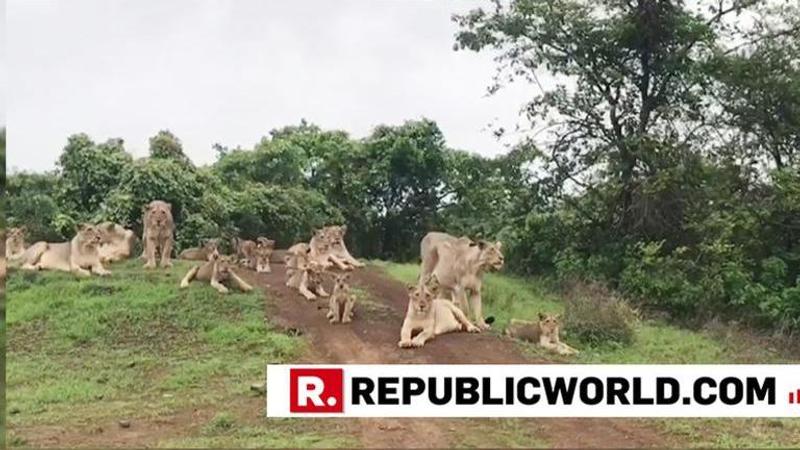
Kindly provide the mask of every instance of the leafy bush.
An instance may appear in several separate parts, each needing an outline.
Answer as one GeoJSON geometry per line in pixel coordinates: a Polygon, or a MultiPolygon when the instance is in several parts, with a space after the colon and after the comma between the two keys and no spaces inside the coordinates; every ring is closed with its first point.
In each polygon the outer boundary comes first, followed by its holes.
{"type": "Polygon", "coordinates": [[[582,341],[593,345],[604,344],[629,345],[634,341],[637,321],[637,313],[625,300],[599,283],[576,282],[567,284],[564,320],[564,326],[567,333],[578,338],[582,341]]]}

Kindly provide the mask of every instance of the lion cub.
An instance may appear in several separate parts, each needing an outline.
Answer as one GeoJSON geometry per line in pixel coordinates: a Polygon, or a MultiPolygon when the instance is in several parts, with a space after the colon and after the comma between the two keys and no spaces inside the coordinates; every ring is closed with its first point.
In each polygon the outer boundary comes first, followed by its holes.
{"type": "Polygon", "coordinates": [[[98,226],[91,224],[83,224],[78,227],[75,237],[70,242],[52,243],[41,241],[30,246],[22,256],[22,269],[29,270],[57,270],[71,272],[80,276],[88,276],[92,273],[103,276],[112,274],[102,264],[98,248],[107,239],[104,231],[98,226]]]}
{"type": "Polygon", "coordinates": [[[315,300],[317,296],[324,297],[330,296],[324,289],[322,285],[322,277],[325,269],[323,265],[317,261],[309,257],[300,255],[286,255],[286,262],[287,267],[286,274],[287,279],[286,286],[297,290],[309,301],[315,300]]]}
{"type": "Polygon", "coordinates": [[[350,292],[350,287],[348,283],[351,274],[340,274],[335,277],[334,288],[329,303],[329,309],[327,316],[331,323],[348,323],[352,321],[353,309],[355,302],[355,295],[350,292]]]}
{"type": "Polygon", "coordinates": [[[436,298],[438,291],[438,281],[435,276],[430,276],[425,284],[408,285],[409,301],[407,312],[401,330],[401,338],[397,345],[402,348],[421,347],[429,340],[436,336],[451,332],[464,331],[475,333],[480,332],[480,329],[470,322],[464,313],[449,300],[436,298]],[[418,334],[412,338],[413,332],[419,330],[418,334]]]}
{"type": "Polygon", "coordinates": [[[512,319],[504,332],[507,336],[535,343],[539,346],[549,350],[554,351],[561,355],[571,355],[578,354],[579,351],[560,341],[560,319],[559,315],[539,313],[539,320],[536,322],[512,319]]]}
{"type": "Polygon", "coordinates": [[[199,266],[195,266],[189,270],[182,280],[180,286],[182,288],[188,287],[191,281],[195,280],[209,283],[213,287],[222,294],[229,293],[228,289],[223,283],[228,282],[244,292],[250,292],[253,288],[248,283],[243,280],[232,270],[235,262],[232,257],[220,256],[218,252],[214,251],[208,258],[207,262],[199,266]]]}

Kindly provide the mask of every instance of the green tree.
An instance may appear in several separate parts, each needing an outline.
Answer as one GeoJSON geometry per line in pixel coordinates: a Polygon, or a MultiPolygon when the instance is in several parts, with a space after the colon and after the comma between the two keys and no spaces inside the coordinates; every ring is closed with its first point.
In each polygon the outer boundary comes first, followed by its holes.
{"type": "Polygon", "coordinates": [[[94,212],[101,206],[109,192],[117,186],[125,168],[131,164],[132,158],[125,150],[123,141],[119,139],[111,139],[101,144],[95,144],[85,133],[71,135],[57,163],[60,175],[60,190],[57,195],[60,203],[64,206],[64,210],[72,212],[73,217],[80,220],[91,220],[94,212]]]}
{"type": "Polygon", "coordinates": [[[184,153],[181,141],[170,130],[161,130],[154,136],[149,139],[149,150],[151,158],[162,159],[171,159],[186,167],[194,167],[191,161],[184,153]]]}

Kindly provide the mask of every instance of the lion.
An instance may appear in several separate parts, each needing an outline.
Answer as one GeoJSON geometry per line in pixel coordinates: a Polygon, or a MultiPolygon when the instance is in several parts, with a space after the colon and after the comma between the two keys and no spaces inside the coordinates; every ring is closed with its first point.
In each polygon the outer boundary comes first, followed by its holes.
{"type": "Polygon", "coordinates": [[[323,228],[331,247],[330,253],[341,261],[345,265],[358,268],[364,267],[366,265],[359,261],[350,254],[344,242],[344,236],[347,231],[347,225],[342,225],[340,226],[327,226],[323,228]]]}
{"type": "Polygon", "coordinates": [[[19,227],[11,227],[6,230],[5,245],[5,250],[4,252],[5,256],[9,262],[21,258],[25,250],[25,240],[26,228],[23,226],[19,227]]]}
{"type": "Polygon", "coordinates": [[[92,273],[103,276],[112,274],[103,266],[98,249],[106,238],[104,231],[98,226],[86,223],[81,225],[77,228],[75,237],[70,242],[52,243],[40,241],[27,248],[22,257],[22,270],[57,270],[71,272],[80,276],[88,276],[92,273]]]}
{"type": "Polygon", "coordinates": [[[204,264],[192,267],[186,274],[180,284],[180,288],[187,288],[191,282],[195,280],[203,282],[207,282],[221,294],[226,294],[230,291],[223,283],[228,283],[236,287],[243,292],[249,292],[254,288],[243,280],[234,272],[233,268],[235,261],[234,257],[224,256],[220,256],[216,249],[209,254],[208,259],[204,264]]]}
{"type": "Polygon", "coordinates": [[[297,290],[309,301],[313,301],[318,297],[328,297],[329,295],[324,289],[322,285],[322,277],[325,269],[323,265],[309,255],[311,253],[309,248],[306,256],[298,254],[286,256],[286,263],[287,267],[286,274],[287,279],[286,286],[297,290]]]}
{"type": "Polygon", "coordinates": [[[409,301],[405,318],[401,330],[401,336],[398,346],[402,348],[421,347],[429,340],[436,336],[452,332],[465,331],[472,333],[477,333],[481,331],[478,327],[471,323],[464,313],[450,301],[437,298],[439,290],[439,283],[435,276],[430,276],[425,283],[420,282],[416,285],[408,285],[409,301]],[[412,338],[414,331],[420,332],[412,338]]]}
{"type": "Polygon", "coordinates": [[[579,353],[579,351],[560,341],[559,337],[561,324],[559,315],[539,313],[537,322],[512,319],[504,332],[507,336],[525,341],[533,342],[539,346],[557,353],[561,355],[574,355],[579,353]]]}
{"type": "Polygon", "coordinates": [[[170,260],[172,250],[174,243],[174,222],[171,209],[171,204],[160,200],[154,200],[145,206],[143,217],[143,243],[145,248],[146,262],[144,268],[156,268],[156,254],[160,252],[161,262],[161,267],[165,268],[173,266],[170,260]]]}
{"type": "Polygon", "coordinates": [[[349,284],[350,274],[340,274],[335,276],[334,288],[329,301],[329,310],[326,316],[332,324],[337,322],[348,323],[352,321],[353,313],[353,308],[356,300],[355,295],[351,294],[349,284]]]}
{"type": "Polygon", "coordinates": [[[187,260],[206,261],[214,252],[218,251],[219,245],[219,239],[205,239],[201,241],[201,247],[196,247],[188,248],[182,251],[179,255],[179,259],[187,260]]]}
{"type": "Polygon", "coordinates": [[[103,222],[97,226],[106,233],[106,240],[100,246],[98,250],[101,260],[105,263],[114,262],[129,258],[132,252],[136,238],[135,233],[131,230],[129,230],[118,224],[110,222],[103,222]]]}
{"type": "Polygon", "coordinates": [[[315,230],[312,240],[308,243],[303,242],[295,244],[286,250],[285,260],[288,267],[296,266],[301,259],[315,261],[325,269],[330,268],[333,264],[330,257],[330,244],[327,235],[323,229],[315,230]]]}
{"type": "Polygon", "coordinates": [[[465,237],[457,238],[449,234],[438,232],[430,232],[421,241],[420,252],[422,260],[422,267],[419,280],[423,280],[432,275],[436,276],[443,292],[449,293],[451,298],[464,312],[471,311],[477,326],[483,329],[488,329],[489,325],[483,315],[481,293],[484,272],[501,270],[505,261],[502,252],[502,243],[498,241],[493,243],[481,240],[477,242],[465,237]]]}
{"type": "Polygon", "coordinates": [[[275,245],[275,241],[260,236],[257,240],[257,244],[253,254],[253,258],[255,262],[255,270],[259,273],[271,273],[270,261],[275,245]]]}
{"type": "Polygon", "coordinates": [[[269,263],[270,257],[276,242],[265,237],[258,237],[256,241],[237,238],[233,238],[232,243],[239,263],[245,267],[249,268],[258,272],[272,272],[269,263]]]}

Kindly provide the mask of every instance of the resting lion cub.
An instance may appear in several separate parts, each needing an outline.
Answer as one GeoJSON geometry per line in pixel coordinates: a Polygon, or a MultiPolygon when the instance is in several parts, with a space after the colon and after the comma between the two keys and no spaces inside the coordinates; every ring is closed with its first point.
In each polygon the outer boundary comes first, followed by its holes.
{"type": "Polygon", "coordinates": [[[324,271],[323,265],[315,260],[298,256],[286,256],[287,269],[286,274],[287,277],[286,286],[295,289],[309,301],[315,300],[317,296],[324,297],[330,296],[324,289],[322,285],[322,275],[324,271]]]}
{"type": "Polygon", "coordinates": [[[401,331],[401,338],[397,345],[402,348],[421,347],[429,340],[436,336],[451,332],[465,331],[477,334],[481,330],[470,322],[464,313],[450,301],[436,298],[436,293],[438,289],[438,282],[435,277],[430,277],[427,284],[409,285],[409,302],[407,311],[401,331]],[[412,335],[415,330],[421,330],[413,339],[412,335]]]}
{"type": "Polygon", "coordinates": [[[535,343],[539,346],[562,355],[571,355],[578,354],[579,351],[560,341],[560,319],[558,315],[540,313],[538,322],[534,322],[514,319],[512,319],[504,333],[508,336],[535,343]]]}
{"type": "Polygon", "coordinates": [[[223,283],[228,282],[239,289],[244,292],[250,292],[253,288],[249,284],[236,275],[232,268],[234,264],[233,258],[219,255],[215,250],[208,258],[207,262],[201,265],[191,268],[184,277],[181,282],[180,287],[184,288],[188,287],[191,281],[195,280],[209,283],[213,287],[222,294],[229,293],[228,289],[223,283]]]}
{"type": "Polygon", "coordinates": [[[335,277],[334,288],[329,303],[329,309],[327,316],[331,323],[348,323],[352,321],[353,309],[355,302],[355,296],[350,291],[350,287],[348,283],[350,276],[349,274],[340,274],[335,277]]]}
{"type": "Polygon", "coordinates": [[[105,241],[106,237],[102,229],[92,224],[82,224],[77,230],[76,235],[70,242],[50,243],[41,241],[34,244],[25,251],[22,257],[22,269],[29,270],[57,270],[71,272],[80,276],[88,276],[92,273],[103,276],[112,274],[104,268],[98,250],[99,246],[105,241]]]}

